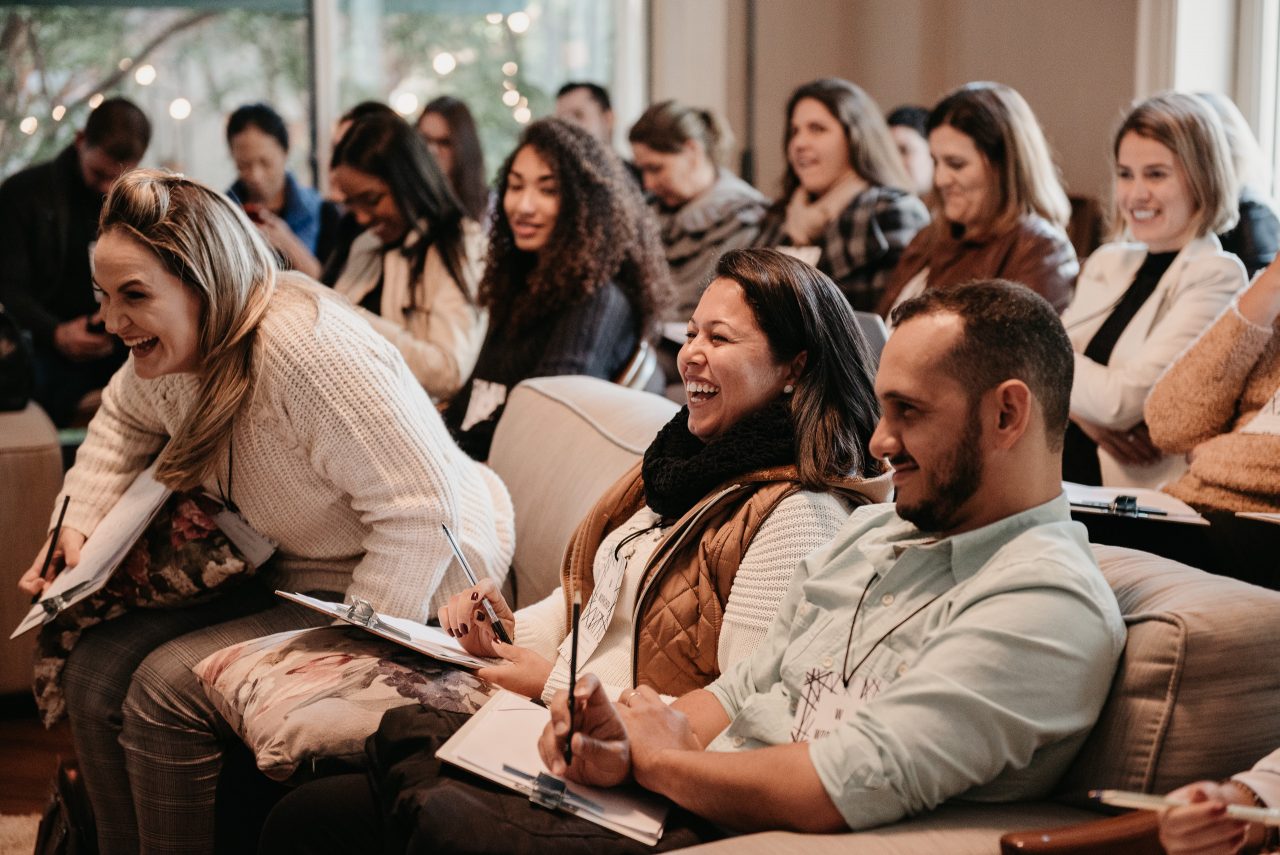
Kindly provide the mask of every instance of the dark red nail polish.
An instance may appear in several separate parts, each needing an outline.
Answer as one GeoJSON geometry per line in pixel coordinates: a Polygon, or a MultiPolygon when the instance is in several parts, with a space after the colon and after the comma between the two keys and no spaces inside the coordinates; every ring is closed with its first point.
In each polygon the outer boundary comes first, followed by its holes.
{"type": "Polygon", "coordinates": [[[475,620],[478,622],[483,622],[485,619],[485,615],[482,611],[477,611],[475,615],[475,620]]]}
{"type": "Polygon", "coordinates": [[[465,624],[461,624],[459,630],[459,634],[465,636],[468,632],[468,626],[465,624]]]}
{"type": "Polygon", "coordinates": [[[479,596],[478,592],[477,591],[473,591],[470,598],[473,602],[474,601],[478,600],[479,596]]]}
{"type": "Polygon", "coordinates": [[[455,635],[454,631],[450,628],[448,628],[447,631],[450,637],[455,637],[455,635]]]}

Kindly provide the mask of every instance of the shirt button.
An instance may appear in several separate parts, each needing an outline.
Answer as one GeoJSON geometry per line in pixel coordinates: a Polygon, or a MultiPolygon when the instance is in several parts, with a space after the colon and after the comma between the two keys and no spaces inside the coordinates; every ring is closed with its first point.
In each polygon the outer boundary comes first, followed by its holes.
{"type": "Polygon", "coordinates": [[[897,675],[901,677],[907,673],[908,667],[906,663],[901,663],[897,669],[897,675]]]}
{"type": "Polygon", "coordinates": [[[889,606],[893,604],[895,600],[895,596],[891,593],[887,593],[881,597],[881,601],[884,606],[889,606]]]}
{"type": "Polygon", "coordinates": [[[732,741],[733,746],[736,748],[742,747],[745,743],[745,738],[741,736],[735,736],[732,741]]]}
{"type": "Polygon", "coordinates": [[[822,665],[824,668],[828,668],[832,667],[833,663],[832,657],[827,656],[822,661],[822,665]]]}

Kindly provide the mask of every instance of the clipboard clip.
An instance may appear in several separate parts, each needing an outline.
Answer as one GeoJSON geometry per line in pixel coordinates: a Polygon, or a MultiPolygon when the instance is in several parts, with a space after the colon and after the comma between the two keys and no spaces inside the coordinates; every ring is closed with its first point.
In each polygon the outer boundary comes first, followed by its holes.
{"type": "Polygon", "coordinates": [[[353,623],[393,635],[406,641],[411,641],[409,634],[380,620],[371,603],[364,598],[355,597],[345,612],[345,618],[353,623]]]}
{"type": "Polygon", "coordinates": [[[73,605],[72,599],[78,594],[80,590],[87,586],[89,582],[85,581],[72,586],[62,593],[38,601],[49,619],[57,616],[60,612],[73,605]]]}
{"type": "Polygon", "coordinates": [[[566,792],[566,785],[564,781],[553,777],[543,771],[530,782],[529,800],[535,804],[552,810],[559,809],[565,800],[566,792]]]}

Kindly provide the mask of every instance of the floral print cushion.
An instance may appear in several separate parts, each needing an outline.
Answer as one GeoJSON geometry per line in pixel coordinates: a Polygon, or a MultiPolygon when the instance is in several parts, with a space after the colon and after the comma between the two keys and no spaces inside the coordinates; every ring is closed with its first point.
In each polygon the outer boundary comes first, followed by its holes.
{"type": "Polygon", "coordinates": [[[235,644],[208,656],[193,668],[210,699],[255,755],[258,768],[272,779],[283,781],[321,761],[335,760],[358,764],[363,761],[365,739],[376,730],[385,710],[417,702],[430,707],[468,714],[478,711],[495,689],[468,671],[444,664],[353,627],[333,626],[284,632],[235,644]]]}

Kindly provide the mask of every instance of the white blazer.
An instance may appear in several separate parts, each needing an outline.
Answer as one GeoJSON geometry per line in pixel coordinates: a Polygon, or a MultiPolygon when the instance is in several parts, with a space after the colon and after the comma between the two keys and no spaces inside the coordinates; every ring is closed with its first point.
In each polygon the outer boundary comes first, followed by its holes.
{"type": "MultiPolygon", "coordinates": [[[[1127,430],[1143,421],[1143,406],[1151,388],[1166,368],[1208,326],[1247,283],[1245,269],[1236,256],[1223,251],[1217,237],[1212,234],[1193,240],[1179,252],[1151,295],[1119,337],[1107,366],[1082,356],[1086,346],[1124,295],[1147,255],[1147,246],[1138,243],[1112,242],[1096,250],[1087,260],[1078,279],[1072,301],[1061,317],[1076,352],[1075,375],[1070,401],[1072,413],[1110,429],[1127,430]]],[[[1158,487],[1186,470],[1184,456],[1167,456],[1153,465],[1126,466],[1100,448],[1099,457],[1104,485],[1158,487]]]]}

